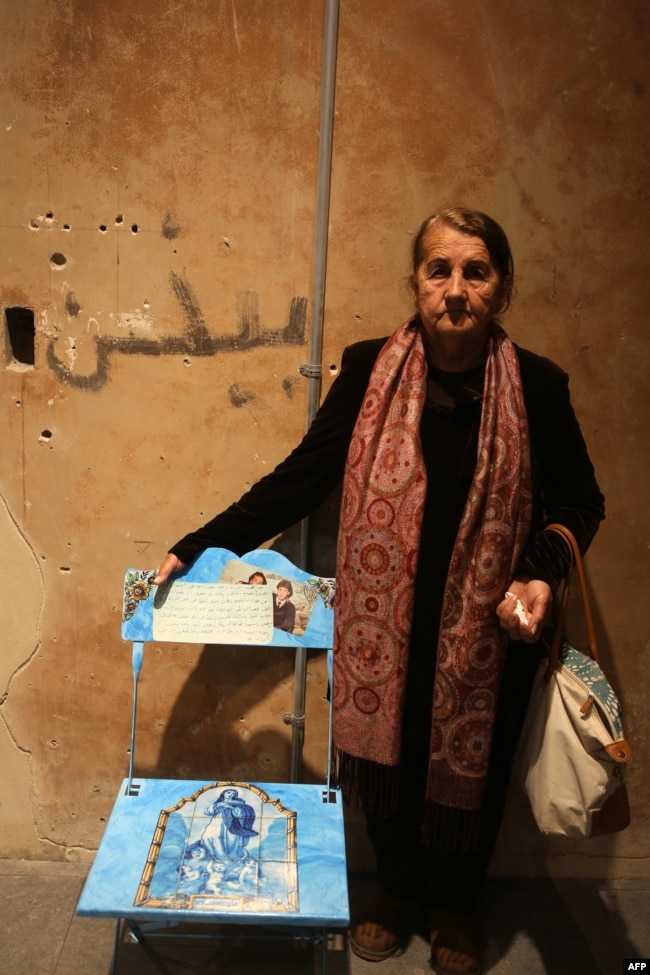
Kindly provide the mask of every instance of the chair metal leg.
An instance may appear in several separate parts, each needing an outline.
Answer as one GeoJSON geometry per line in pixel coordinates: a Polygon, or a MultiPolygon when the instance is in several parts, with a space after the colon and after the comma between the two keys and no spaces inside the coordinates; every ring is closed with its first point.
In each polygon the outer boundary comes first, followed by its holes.
{"type": "Polygon", "coordinates": [[[113,951],[110,971],[110,975],[116,975],[121,931],[122,919],[118,918],[116,922],[113,951]]]}
{"type": "Polygon", "coordinates": [[[157,969],[163,975],[172,975],[171,971],[164,962],[160,955],[152,946],[140,926],[127,918],[126,922],[132,937],[145,953],[157,969]]]}

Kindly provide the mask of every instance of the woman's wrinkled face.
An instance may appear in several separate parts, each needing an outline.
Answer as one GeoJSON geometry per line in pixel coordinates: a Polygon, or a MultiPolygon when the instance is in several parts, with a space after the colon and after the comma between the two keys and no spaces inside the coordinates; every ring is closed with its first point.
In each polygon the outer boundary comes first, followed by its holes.
{"type": "Polygon", "coordinates": [[[424,241],[424,258],[411,280],[417,311],[420,315],[426,335],[434,343],[453,337],[464,339],[469,344],[481,347],[486,343],[489,323],[503,306],[505,285],[493,265],[487,248],[481,238],[464,234],[452,227],[442,223],[432,227],[424,241]]]}

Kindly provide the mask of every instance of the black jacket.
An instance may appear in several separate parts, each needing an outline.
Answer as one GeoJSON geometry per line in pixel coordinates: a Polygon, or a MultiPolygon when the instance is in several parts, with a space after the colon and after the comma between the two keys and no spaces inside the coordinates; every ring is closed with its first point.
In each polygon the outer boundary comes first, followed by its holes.
{"type": "MultiPolygon", "coordinates": [[[[377,355],[388,338],[365,340],[345,348],[341,370],[303,440],[275,470],[256,483],[241,499],[199,529],[187,535],[170,550],[186,565],[208,547],[223,547],[240,555],[253,549],[304,518],[327,498],[342,478],[352,432],[377,355]]],[[[560,521],[575,534],[582,552],[586,551],[604,515],[604,503],[570,399],[567,374],[550,360],[516,346],[530,431],[534,500],[533,524],[521,571],[557,587],[568,569],[569,557],[565,542],[557,533],[542,533],[543,525],[560,521]]]]}

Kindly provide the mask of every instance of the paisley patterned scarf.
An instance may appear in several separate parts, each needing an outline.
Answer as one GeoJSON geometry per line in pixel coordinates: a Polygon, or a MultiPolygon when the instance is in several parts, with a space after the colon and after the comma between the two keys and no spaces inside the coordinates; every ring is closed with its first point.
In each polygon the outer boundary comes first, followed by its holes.
{"type": "MultiPolygon", "coordinates": [[[[339,765],[339,781],[358,788],[364,800],[374,791],[375,809],[389,813],[398,780],[409,644],[421,527],[427,484],[420,442],[420,422],[426,396],[427,365],[419,321],[414,318],[397,330],[382,349],[374,367],[351,440],[345,472],[337,558],[337,585],[334,646],[334,739],[339,765]]],[[[476,468],[448,570],[437,650],[427,800],[439,806],[472,811],[481,809],[506,639],[494,612],[512,578],[529,533],[532,501],[528,426],[516,352],[504,332],[495,325],[488,346],[476,468]]]]}

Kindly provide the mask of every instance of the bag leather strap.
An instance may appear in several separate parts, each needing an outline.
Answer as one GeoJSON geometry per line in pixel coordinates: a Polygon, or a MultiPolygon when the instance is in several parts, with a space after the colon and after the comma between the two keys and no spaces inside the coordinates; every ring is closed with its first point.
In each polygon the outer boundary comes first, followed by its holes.
{"type": "MultiPolygon", "coordinates": [[[[577,569],[580,585],[588,635],[588,646],[592,657],[600,665],[598,650],[582,557],[576,539],[568,528],[560,524],[550,524],[544,530],[552,530],[563,536],[571,552],[571,564],[565,583],[558,617],[549,654],[549,663],[544,679],[549,680],[557,666],[562,639],[572,571],[574,567],[577,569]]],[[[611,759],[621,766],[628,762],[631,758],[630,746],[624,738],[605,746],[611,759]]],[[[597,827],[593,826],[591,836],[624,828],[629,822],[629,812],[626,795],[624,800],[627,810],[627,820],[621,811],[615,818],[620,824],[614,827],[605,824],[609,814],[603,816],[603,822],[597,827]]],[[[609,799],[602,810],[602,814],[613,800],[609,799]]],[[[614,795],[625,792],[619,788],[614,795]]],[[[615,803],[624,802],[619,796],[615,803]]]]}
{"type": "Polygon", "coordinates": [[[581,592],[587,631],[588,648],[593,659],[600,665],[598,649],[583,562],[578,544],[572,533],[566,526],[554,523],[546,526],[545,530],[551,530],[559,534],[563,537],[569,548],[571,556],[571,564],[565,582],[560,605],[559,612],[549,653],[549,665],[546,676],[548,680],[557,666],[561,644],[564,633],[564,626],[572,573],[575,566],[577,571],[581,592]]]}

